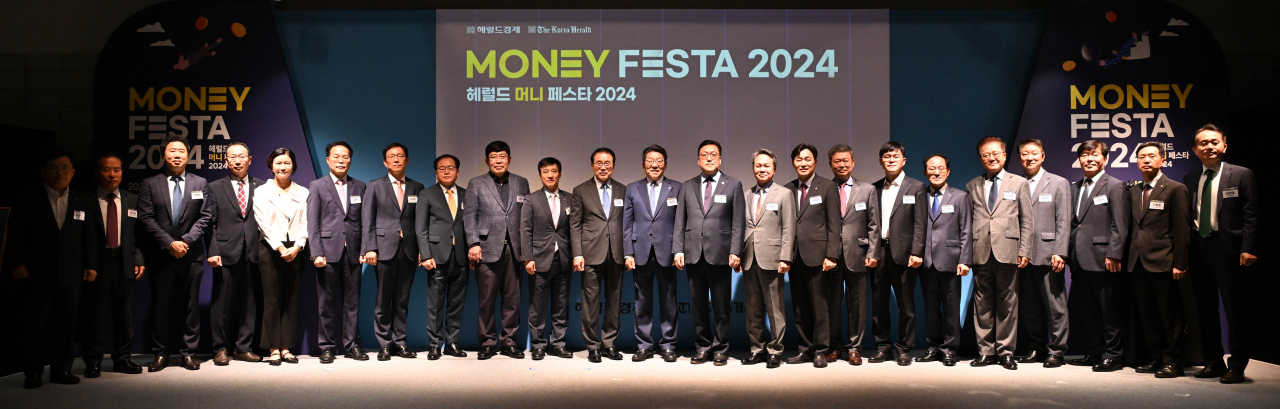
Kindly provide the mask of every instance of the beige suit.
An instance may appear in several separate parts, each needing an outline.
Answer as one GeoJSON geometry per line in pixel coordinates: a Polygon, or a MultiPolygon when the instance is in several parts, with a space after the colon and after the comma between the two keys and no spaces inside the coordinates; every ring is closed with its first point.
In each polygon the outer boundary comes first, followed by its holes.
{"type": "Polygon", "coordinates": [[[1023,177],[1003,171],[999,175],[999,186],[993,186],[997,202],[988,207],[989,195],[985,188],[986,175],[976,177],[966,185],[972,210],[972,224],[974,275],[974,302],[975,330],[981,355],[1011,355],[1016,347],[1018,299],[1017,265],[1019,257],[1030,257],[1032,248],[1033,222],[1032,201],[1027,180],[1023,177]]]}
{"type": "Polygon", "coordinates": [[[759,186],[753,187],[746,195],[747,215],[742,266],[744,274],[743,281],[746,287],[747,305],[746,327],[753,354],[767,349],[769,354],[781,354],[786,325],[783,275],[778,272],[779,262],[791,262],[794,254],[793,244],[797,217],[793,192],[779,183],[771,183],[761,199],[757,200],[759,186]],[[771,338],[767,344],[764,339],[764,317],[766,310],[769,314],[771,338]]]}

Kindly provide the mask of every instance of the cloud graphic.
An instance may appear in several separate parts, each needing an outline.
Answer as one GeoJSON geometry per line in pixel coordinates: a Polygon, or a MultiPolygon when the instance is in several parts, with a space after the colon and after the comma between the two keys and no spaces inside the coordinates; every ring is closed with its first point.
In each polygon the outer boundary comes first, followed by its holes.
{"type": "Polygon", "coordinates": [[[1171,18],[1168,24],[1168,26],[1187,26],[1190,25],[1186,22],[1175,18],[1171,18]]]}
{"type": "Polygon", "coordinates": [[[138,29],[137,32],[153,32],[162,33],[166,31],[160,26],[162,25],[158,22],[156,22],[151,24],[146,25],[138,29]]]}
{"type": "Polygon", "coordinates": [[[1172,32],[1166,31],[1162,31],[1159,36],[1178,36],[1178,34],[1172,32]]]}
{"type": "Polygon", "coordinates": [[[167,39],[166,40],[160,41],[150,44],[150,46],[165,46],[170,47],[175,46],[172,42],[171,40],[167,39]]]}

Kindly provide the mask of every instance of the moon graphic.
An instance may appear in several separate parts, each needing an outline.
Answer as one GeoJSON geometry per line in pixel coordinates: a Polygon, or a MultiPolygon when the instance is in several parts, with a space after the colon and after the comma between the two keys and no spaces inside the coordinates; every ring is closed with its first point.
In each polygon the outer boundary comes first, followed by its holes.
{"type": "Polygon", "coordinates": [[[1083,44],[1081,49],[1081,53],[1084,60],[1089,61],[1093,61],[1094,59],[1091,52],[1090,51],[1087,44],[1083,44]]]}

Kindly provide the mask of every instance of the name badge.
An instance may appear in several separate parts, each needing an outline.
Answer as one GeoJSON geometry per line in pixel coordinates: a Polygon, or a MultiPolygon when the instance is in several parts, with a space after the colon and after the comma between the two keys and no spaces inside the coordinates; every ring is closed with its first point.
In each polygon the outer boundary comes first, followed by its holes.
{"type": "Polygon", "coordinates": [[[128,209],[127,213],[128,217],[133,218],[137,218],[138,216],[138,211],[135,209],[128,209]]]}
{"type": "Polygon", "coordinates": [[[202,200],[203,198],[203,192],[201,191],[192,191],[191,196],[192,200],[202,200]]]}
{"type": "Polygon", "coordinates": [[[351,195],[349,198],[349,204],[360,204],[361,202],[361,196],[355,195],[351,195]]]}
{"type": "Polygon", "coordinates": [[[1223,189],[1222,194],[1223,198],[1236,198],[1240,195],[1237,188],[1232,188],[1230,189],[1223,189]]]}
{"type": "Polygon", "coordinates": [[[725,195],[715,195],[713,199],[715,203],[727,203],[727,196],[725,195]]]}
{"type": "Polygon", "coordinates": [[[418,198],[417,195],[409,195],[406,197],[407,203],[413,204],[418,202],[418,198]]]}
{"type": "Polygon", "coordinates": [[[567,215],[571,214],[571,208],[569,207],[565,207],[565,214],[567,215]]]}
{"type": "Polygon", "coordinates": [[[856,212],[857,211],[862,211],[866,210],[867,206],[866,202],[857,202],[854,207],[856,212]]]}
{"type": "Polygon", "coordinates": [[[1165,206],[1165,202],[1161,200],[1151,200],[1150,202],[1149,209],[1154,210],[1164,210],[1165,206]]]}
{"type": "Polygon", "coordinates": [[[76,220],[83,221],[85,218],[85,212],[83,211],[75,210],[77,211],[73,211],[73,219],[76,220]]]}
{"type": "Polygon", "coordinates": [[[1039,202],[1044,203],[1052,202],[1052,194],[1044,193],[1043,193],[1039,195],[1038,200],[1039,202]]]}
{"type": "Polygon", "coordinates": [[[903,196],[902,203],[905,204],[914,204],[916,203],[915,198],[915,196],[903,196]]]}
{"type": "Polygon", "coordinates": [[[623,207],[624,205],[624,201],[621,199],[614,199],[613,202],[614,207],[623,207]]]}
{"type": "Polygon", "coordinates": [[[524,203],[526,202],[526,198],[523,196],[517,196],[516,198],[516,202],[519,203],[524,203]]]}
{"type": "Polygon", "coordinates": [[[814,196],[809,198],[809,204],[811,205],[815,205],[823,203],[822,201],[822,197],[820,196],[814,196]]]}
{"type": "Polygon", "coordinates": [[[948,213],[954,213],[955,211],[954,206],[952,205],[944,205],[942,206],[941,207],[941,213],[947,214],[948,213]]]}
{"type": "Polygon", "coordinates": [[[1003,199],[1006,200],[1016,200],[1017,198],[1016,193],[1008,191],[1007,191],[1003,193],[1003,199]]]}
{"type": "Polygon", "coordinates": [[[778,211],[779,209],[779,204],[777,203],[767,203],[764,208],[768,211],[778,211]]]}
{"type": "Polygon", "coordinates": [[[675,206],[677,206],[678,202],[676,198],[667,198],[666,203],[666,205],[670,207],[675,206]]]}
{"type": "Polygon", "coordinates": [[[1107,204],[1108,202],[1107,196],[1095,196],[1093,199],[1093,203],[1094,205],[1098,205],[1107,204]]]}

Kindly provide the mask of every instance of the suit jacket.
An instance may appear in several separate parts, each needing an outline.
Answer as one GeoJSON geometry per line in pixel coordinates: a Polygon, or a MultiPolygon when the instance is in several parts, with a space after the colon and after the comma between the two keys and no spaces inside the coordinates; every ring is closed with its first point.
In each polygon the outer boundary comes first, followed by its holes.
{"type": "MultiPolygon", "coordinates": [[[[926,248],[923,259],[923,267],[933,266],[936,270],[944,272],[953,272],[957,270],[957,264],[972,265],[972,243],[971,234],[972,212],[966,192],[948,185],[944,189],[939,197],[940,202],[937,215],[928,214],[926,232],[926,248]]],[[[932,213],[928,199],[921,203],[932,213]]],[[[931,194],[927,189],[926,197],[931,194]]]]}
{"type": "Polygon", "coordinates": [[[138,196],[139,217],[145,234],[153,239],[151,243],[141,246],[145,252],[152,251],[163,253],[162,257],[173,258],[166,253],[173,241],[183,240],[189,247],[188,254],[204,260],[205,246],[199,241],[203,238],[211,217],[203,212],[204,202],[211,194],[205,179],[188,172],[184,177],[181,214],[176,225],[172,221],[171,191],[168,186],[168,175],[163,173],[144,179],[141,184],[138,196]],[[201,199],[195,199],[192,192],[200,192],[201,199]]]}
{"type": "Polygon", "coordinates": [[[465,198],[464,222],[468,247],[480,246],[482,250],[481,262],[490,263],[498,261],[501,257],[504,244],[508,238],[512,240],[511,246],[517,260],[521,259],[518,233],[520,226],[521,207],[525,197],[529,192],[527,178],[508,172],[508,187],[510,191],[507,201],[503,202],[491,175],[487,172],[471,179],[466,187],[470,193],[465,198]]]}
{"type": "Polygon", "coordinates": [[[661,186],[657,203],[658,208],[656,214],[651,210],[647,178],[628,184],[624,200],[623,219],[623,246],[624,256],[633,256],[638,266],[647,263],[650,249],[652,250],[659,265],[669,268],[673,261],[673,235],[678,206],[670,203],[678,204],[683,185],[674,180],[664,177],[661,182],[661,186]]]}
{"type": "Polygon", "coordinates": [[[1083,198],[1083,204],[1079,196],[1083,180],[1072,183],[1072,211],[1079,207],[1080,211],[1073,219],[1071,242],[1071,256],[1080,268],[1089,271],[1105,271],[1104,258],[1123,259],[1130,221],[1129,195],[1124,183],[1108,174],[1104,174],[1093,186],[1090,196],[1083,198]],[[1105,203],[1097,198],[1105,197],[1105,203]]]}
{"type": "Polygon", "coordinates": [[[609,258],[620,264],[624,261],[623,237],[624,201],[626,186],[611,178],[609,182],[611,203],[602,204],[600,193],[593,178],[573,188],[573,193],[570,216],[571,243],[573,257],[583,257],[587,265],[601,265],[609,258]],[[603,206],[609,206],[609,217],[605,217],[603,206]]]}
{"type": "Polygon", "coordinates": [[[709,209],[704,211],[703,203],[702,173],[683,183],[678,201],[673,244],[673,251],[684,254],[686,265],[694,264],[705,258],[708,264],[717,265],[729,265],[729,255],[741,255],[745,221],[745,203],[741,182],[719,171],[719,177],[713,190],[713,198],[709,209]],[[725,203],[716,203],[715,196],[723,196],[725,203]]]}
{"type": "MultiPolygon", "coordinates": [[[[855,272],[867,272],[863,259],[870,258],[879,259],[880,239],[880,217],[879,201],[876,189],[873,185],[854,178],[847,199],[845,214],[841,217],[840,227],[842,248],[841,255],[848,270],[855,272]],[[858,210],[859,203],[864,206],[864,210],[858,210]]],[[[837,183],[835,197],[839,199],[839,187],[837,183]]],[[[841,212],[837,206],[836,213],[841,212]]]]}
{"type": "Polygon", "coordinates": [[[40,285],[59,283],[72,286],[83,280],[83,271],[87,269],[97,270],[98,247],[105,246],[99,241],[100,225],[93,223],[91,213],[101,213],[97,201],[93,196],[69,190],[63,226],[59,229],[44,183],[39,188],[19,195],[10,214],[11,225],[5,252],[8,266],[6,273],[13,267],[24,266],[27,270],[29,280],[40,285]]]}
{"type": "Polygon", "coordinates": [[[433,259],[439,264],[447,263],[452,256],[458,262],[467,262],[466,237],[463,220],[466,189],[455,184],[456,217],[450,211],[447,197],[442,186],[438,182],[424,190],[419,198],[416,213],[416,225],[418,246],[422,260],[433,259]]]}
{"type": "Polygon", "coordinates": [[[415,259],[419,254],[418,241],[416,237],[416,205],[417,197],[424,188],[422,184],[406,176],[404,180],[404,194],[402,203],[397,206],[395,189],[388,175],[368,181],[362,200],[361,218],[364,223],[364,236],[362,240],[362,253],[376,252],[379,261],[390,260],[401,250],[411,259],[415,259]]]}
{"type": "MultiPolygon", "coordinates": [[[[121,265],[117,266],[123,277],[134,280],[133,267],[145,265],[141,251],[137,245],[138,228],[137,223],[137,195],[119,188],[120,213],[119,222],[119,239],[118,248],[122,255],[121,265]],[[129,215],[130,210],[135,212],[134,216],[129,215]]],[[[96,195],[89,198],[94,210],[89,215],[97,231],[100,250],[106,251],[107,243],[105,222],[96,194],[99,188],[95,187],[91,190],[96,195]]],[[[101,254],[98,261],[103,262],[101,254]]],[[[91,268],[97,269],[97,265],[93,265],[91,268]]]]}
{"type": "Polygon", "coordinates": [[[1052,265],[1052,255],[1058,255],[1065,260],[1069,252],[1071,220],[1073,211],[1070,184],[1066,179],[1042,169],[1043,174],[1036,186],[1035,191],[1031,191],[1033,222],[1033,228],[1031,265],[1046,266],[1052,265]]]}
{"type": "Polygon", "coordinates": [[[1031,198],[1028,183],[1025,178],[1005,171],[999,187],[998,201],[993,210],[988,210],[987,195],[984,189],[985,174],[975,178],[966,185],[972,214],[973,262],[979,265],[986,263],[993,253],[998,262],[1006,264],[1017,264],[1017,257],[1030,257],[1034,230],[1031,198]]]}
{"type": "Polygon", "coordinates": [[[201,216],[206,218],[213,235],[213,240],[206,240],[208,247],[207,256],[221,256],[223,265],[232,265],[240,262],[242,255],[251,263],[258,263],[258,249],[257,244],[260,238],[259,226],[254,216],[253,209],[254,202],[253,193],[256,188],[263,185],[264,181],[247,175],[247,183],[245,187],[246,201],[246,215],[241,217],[234,183],[229,176],[209,183],[208,188],[209,193],[205,198],[201,216]]]}
{"type": "MultiPolygon", "coordinates": [[[[1261,242],[1260,217],[1261,209],[1260,192],[1256,190],[1255,174],[1249,169],[1223,162],[1217,188],[1219,194],[1216,199],[1217,224],[1221,242],[1235,253],[1248,253],[1256,255],[1261,249],[1257,246],[1261,242]],[[1236,197],[1227,198],[1223,191],[1236,190],[1236,197]]],[[[1183,182],[1188,188],[1190,194],[1189,213],[1192,221],[1200,219],[1197,208],[1202,190],[1199,184],[1199,178],[1204,168],[1197,168],[1185,175],[1183,182]]],[[[1193,221],[1192,229],[1196,229],[1193,221]]]]}
{"type": "Polygon", "coordinates": [[[559,259],[561,269],[570,270],[569,260],[572,213],[568,204],[574,199],[571,194],[563,190],[557,190],[559,205],[558,212],[553,215],[547,196],[547,190],[543,188],[527,195],[521,210],[521,228],[519,238],[520,253],[524,261],[534,261],[536,272],[550,272],[554,257],[559,259]],[[557,219],[553,225],[552,217],[557,219]]]}
{"type": "Polygon", "coordinates": [[[362,218],[363,196],[366,190],[365,183],[348,176],[346,184],[346,197],[339,197],[332,175],[329,174],[311,182],[308,187],[309,195],[307,200],[308,248],[312,258],[325,257],[327,263],[336,262],[343,257],[344,246],[348,264],[357,264],[361,254],[363,237],[362,226],[362,218]],[[344,213],[341,201],[347,203],[347,209],[344,213]]]}
{"type": "Polygon", "coordinates": [[[1189,267],[1190,239],[1192,222],[1188,212],[1190,194],[1184,184],[1171,180],[1162,174],[1156,181],[1147,199],[1143,199],[1144,184],[1139,184],[1130,188],[1130,202],[1136,204],[1132,209],[1132,237],[1129,248],[1128,271],[1132,272],[1139,262],[1150,272],[1169,272],[1176,268],[1185,272],[1189,267]]]}
{"type": "Polygon", "coordinates": [[[826,258],[839,259],[841,251],[840,234],[840,207],[838,190],[833,182],[820,176],[812,175],[805,193],[799,190],[799,178],[786,184],[786,188],[791,189],[796,197],[806,197],[797,205],[797,224],[795,240],[796,261],[810,267],[820,267],[826,258]],[[811,204],[816,200],[821,201],[816,204],[811,204]]]}
{"type": "MultiPolygon", "coordinates": [[[[924,194],[926,187],[922,182],[909,176],[904,177],[893,205],[890,209],[880,209],[886,212],[890,212],[890,220],[888,226],[880,226],[888,229],[888,240],[893,253],[884,257],[891,257],[897,264],[907,265],[910,256],[922,256],[924,251],[925,237],[925,229],[928,214],[927,205],[924,194]],[[913,196],[915,204],[905,203],[905,196],[913,196]]],[[[884,192],[885,181],[883,178],[873,184],[877,195],[877,203],[884,192]]],[[[883,247],[878,250],[883,252],[883,247]]]]}
{"type": "MultiPolygon", "coordinates": [[[[774,183],[765,196],[758,215],[754,215],[748,210],[745,226],[744,250],[741,267],[744,271],[757,264],[764,270],[778,270],[780,261],[791,263],[795,252],[794,243],[796,227],[796,206],[793,192],[784,186],[774,183]]],[[[754,193],[750,193],[747,197],[754,197],[754,193]]]]}

